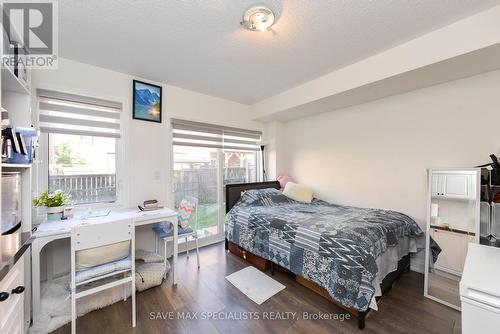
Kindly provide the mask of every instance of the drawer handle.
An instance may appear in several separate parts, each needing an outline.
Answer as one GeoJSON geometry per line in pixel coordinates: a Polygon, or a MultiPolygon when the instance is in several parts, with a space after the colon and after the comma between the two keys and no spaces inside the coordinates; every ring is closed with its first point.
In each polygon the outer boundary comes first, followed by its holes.
{"type": "Polygon", "coordinates": [[[2,302],[8,299],[9,295],[9,293],[5,292],[0,292],[0,302],[2,302]]]}
{"type": "Polygon", "coordinates": [[[20,286],[16,287],[16,288],[12,290],[12,294],[20,294],[24,292],[25,291],[25,287],[21,286],[20,286]]]}

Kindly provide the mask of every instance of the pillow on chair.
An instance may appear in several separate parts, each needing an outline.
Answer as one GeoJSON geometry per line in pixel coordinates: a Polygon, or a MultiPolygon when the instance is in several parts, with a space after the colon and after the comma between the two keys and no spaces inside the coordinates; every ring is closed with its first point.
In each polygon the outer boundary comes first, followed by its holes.
{"type": "Polygon", "coordinates": [[[164,223],[159,223],[157,226],[167,233],[173,233],[173,224],[170,222],[162,222],[164,223]]]}
{"type": "Polygon", "coordinates": [[[288,197],[294,200],[301,202],[307,203],[311,203],[311,202],[313,198],[313,193],[312,189],[304,185],[298,184],[292,182],[288,182],[285,187],[283,191],[283,194],[288,197]]]}
{"type": "Polygon", "coordinates": [[[130,241],[124,241],[109,245],[103,246],[85,250],[81,250],[76,253],[76,271],[81,271],[93,267],[125,258],[130,255],[130,241]]]}
{"type": "Polygon", "coordinates": [[[192,202],[186,199],[183,199],[180,203],[178,209],[178,216],[179,226],[180,226],[184,229],[188,228],[190,223],[190,219],[195,210],[195,203],[192,202]]]}
{"type": "Polygon", "coordinates": [[[110,273],[120,270],[130,269],[131,265],[131,257],[127,256],[126,258],[116,261],[106,263],[89,268],[85,270],[77,271],[75,277],[76,283],[80,283],[87,280],[104,275],[110,273]]]}

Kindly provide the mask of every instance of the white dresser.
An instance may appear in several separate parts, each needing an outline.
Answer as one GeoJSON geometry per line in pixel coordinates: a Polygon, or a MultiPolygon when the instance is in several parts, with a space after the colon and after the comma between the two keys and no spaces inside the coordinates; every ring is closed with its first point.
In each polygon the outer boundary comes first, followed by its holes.
{"type": "Polygon", "coordinates": [[[469,244],[469,248],[460,285],[460,295],[462,311],[462,334],[491,333],[500,333],[500,248],[493,247],[476,244],[469,244]]]}
{"type": "Polygon", "coordinates": [[[5,300],[0,302],[0,333],[19,334],[24,333],[23,326],[24,328],[24,290],[20,292],[19,287],[24,288],[24,257],[22,257],[9,272],[7,276],[0,282],[0,292],[8,295],[5,300]]]}
{"type": "Polygon", "coordinates": [[[15,233],[0,236],[0,333],[17,334],[23,334],[27,332],[30,324],[31,307],[30,280],[30,233],[15,233]]]}

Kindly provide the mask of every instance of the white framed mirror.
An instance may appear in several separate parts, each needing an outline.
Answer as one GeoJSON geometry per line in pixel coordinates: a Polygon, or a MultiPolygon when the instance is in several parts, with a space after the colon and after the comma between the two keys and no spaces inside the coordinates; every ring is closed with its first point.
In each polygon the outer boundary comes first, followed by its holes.
{"type": "Polygon", "coordinates": [[[460,310],[460,303],[459,284],[461,277],[469,243],[479,243],[480,221],[480,176],[481,172],[479,168],[433,168],[428,170],[428,192],[425,269],[424,295],[453,308],[460,310]]]}

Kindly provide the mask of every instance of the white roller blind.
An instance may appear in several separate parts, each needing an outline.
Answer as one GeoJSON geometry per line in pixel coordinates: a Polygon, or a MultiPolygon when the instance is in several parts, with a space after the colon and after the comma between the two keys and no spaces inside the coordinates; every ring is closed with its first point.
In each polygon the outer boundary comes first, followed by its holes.
{"type": "Polygon", "coordinates": [[[122,108],[121,103],[58,92],[47,90],[37,89],[37,97],[39,113],[39,127],[42,132],[93,136],[120,138],[120,116],[122,108]]]}
{"type": "Polygon", "coordinates": [[[218,148],[229,150],[239,150],[256,151],[260,150],[260,146],[262,132],[258,131],[241,129],[210,124],[176,119],[171,119],[171,123],[173,132],[173,145],[188,146],[218,148]]]}

